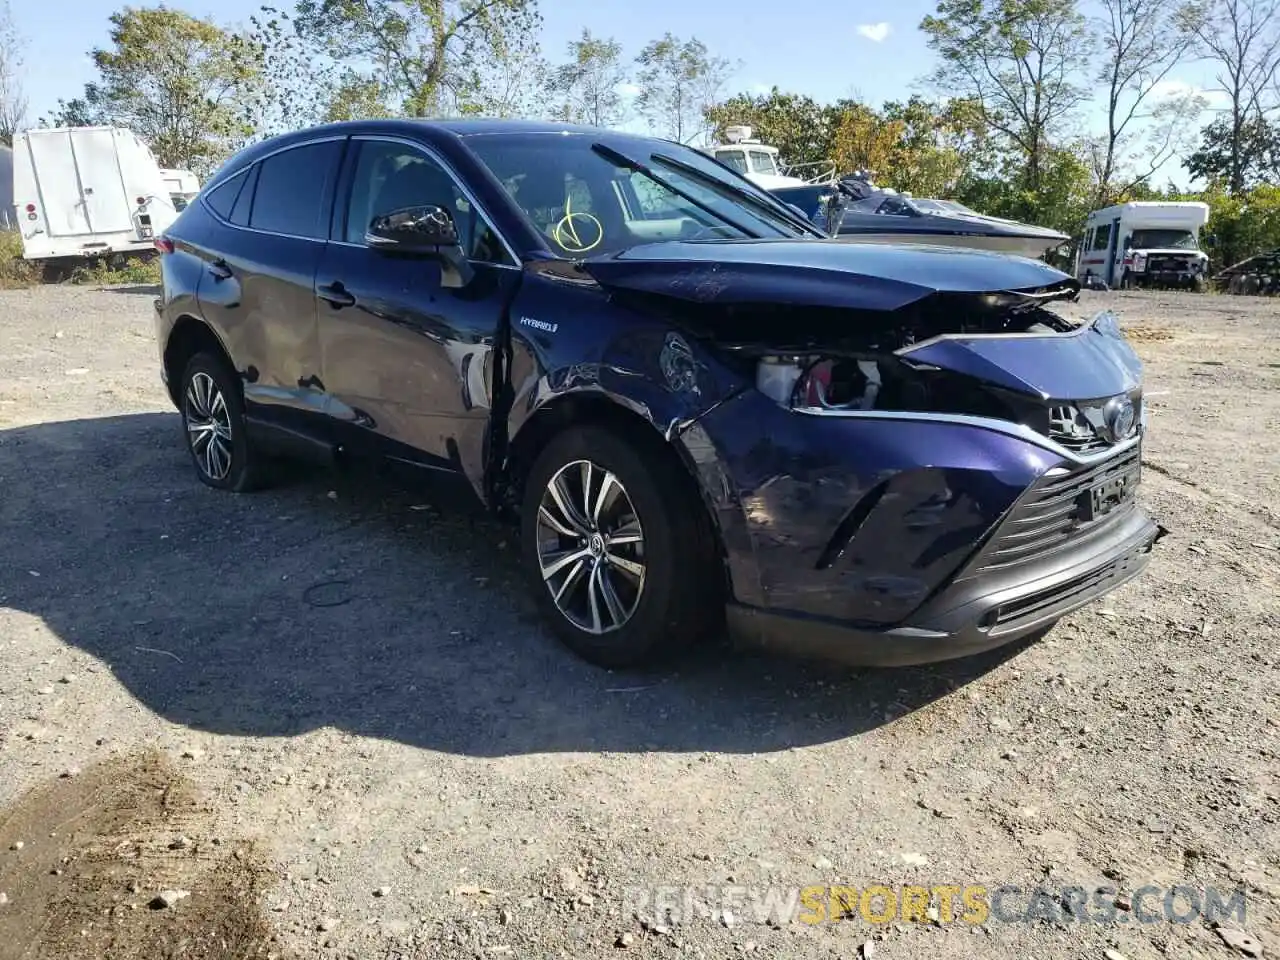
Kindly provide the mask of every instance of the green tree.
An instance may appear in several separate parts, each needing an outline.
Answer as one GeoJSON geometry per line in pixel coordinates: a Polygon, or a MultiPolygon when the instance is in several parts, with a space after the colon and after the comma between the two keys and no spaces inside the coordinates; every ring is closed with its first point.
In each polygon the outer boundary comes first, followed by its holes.
{"type": "Polygon", "coordinates": [[[817,164],[830,162],[832,147],[832,114],[809,96],[784,92],[774,87],[770,93],[761,95],[741,93],[706,109],[706,120],[712,126],[712,138],[723,143],[726,127],[748,124],[759,139],[778,148],[783,159],[790,164],[817,164]]]}
{"type": "Polygon", "coordinates": [[[715,103],[719,90],[727,79],[731,68],[728,61],[711,55],[703,42],[695,38],[684,41],[668,32],[661,38],[650,42],[637,57],[639,94],[637,98],[638,110],[656,134],[684,143],[710,132],[705,111],[715,103]]]}
{"type": "Polygon", "coordinates": [[[628,80],[628,69],[622,58],[622,46],[617,40],[596,38],[585,27],[580,37],[568,45],[569,61],[552,69],[549,86],[557,101],[553,111],[558,119],[604,127],[617,125],[625,119],[624,104],[620,88],[628,80]]]}
{"type": "Polygon", "coordinates": [[[887,122],[898,125],[898,142],[890,159],[891,174],[885,182],[897,189],[926,197],[951,197],[970,170],[982,169],[992,161],[989,139],[980,108],[972,102],[955,100],[939,104],[914,95],[907,102],[886,102],[882,112],[887,122]]]}
{"type": "Polygon", "coordinates": [[[1193,25],[1201,55],[1215,64],[1218,87],[1228,98],[1226,135],[1227,139],[1227,185],[1234,193],[1246,189],[1250,124],[1264,112],[1280,71],[1280,0],[1207,0],[1208,7],[1193,25]]]}
{"type": "Polygon", "coordinates": [[[321,120],[328,122],[381,118],[393,116],[394,112],[387,102],[387,92],[379,81],[348,71],[330,92],[321,120]]]}
{"type": "Polygon", "coordinates": [[[1196,178],[1230,184],[1234,181],[1245,189],[1261,183],[1280,184],[1280,123],[1258,116],[1243,122],[1238,131],[1233,131],[1233,117],[1221,116],[1204,128],[1199,148],[1184,161],[1184,167],[1196,178]]]}
{"type": "Polygon", "coordinates": [[[253,132],[249,119],[254,91],[262,76],[261,51],[248,37],[174,9],[161,6],[154,8],[125,8],[111,16],[110,46],[91,52],[100,79],[86,85],[83,97],[60,105],[53,122],[104,123],[127,127],[149,144],[162,166],[191,169],[204,175],[253,132]]]}
{"type": "Polygon", "coordinates": [[[831,157],[837,169],[842,172],[865,170],[884,186],[897,186],[894,177],[895,158],[900,151],[905,125],[901,120],[888,120],[872,106],[855,101],[842,101],[834,107],[835,118],[831,157]]]}
{"type": "Polygon", "coordinates": [[[378,85],[390,110],[412,116],[438,116],[455,112],[476,112],[493,92],[487,85],[521,39],[535,36],[540,22],[535,0],[297,0],[295,18],[299,36],[322,47],[329,58],[343,65],[348,72],[378,85]]]}
{"type": "Polygon", "coordinates": [[[1225,189],[1225,184],[1212,184],[1204,193],[1184,198],[1204,200],[1210,207],[1210,218],[1204,234],[1213,241],[1212,255],[1216,265],[1220,267],[1228,266],[1260,253],[1280,249],[1280,186],[1262,185],[1236,192],[1225,189]]]}
{"type": "Polygon", "coordinates": [[[932,78],[938,86],[981,105],[987,125],[1004,135],[1022,156],[1021,168],[1017,173],[1027,191],[1038,191],[1053,140],[1088,93],[1081,83],[1081,71],[1090,56],[1091,44],[1085,21],[1073,0],[939,0],[936,15],[926,16],[919,27],[927,34],[929,45],[942,59],[932,78]]]}

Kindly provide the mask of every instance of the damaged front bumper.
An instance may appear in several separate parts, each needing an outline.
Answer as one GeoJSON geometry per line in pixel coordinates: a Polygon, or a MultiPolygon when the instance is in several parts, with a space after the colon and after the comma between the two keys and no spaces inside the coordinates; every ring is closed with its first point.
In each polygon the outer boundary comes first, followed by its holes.
{"type": "Polygon", "coordinates": [[[1147,565],[1153,545],[1165,531],[1136,507],[1122,523],[1114,525],[1105,535],[1036,563],[968,579],[959,578],[927,603],[907,623],[879,630],[794,611],[774,611],[733,603],[726,610],[731,634],[739,644],[792,655],[866,666],[904,666],[958,658],[993,649],[1046,629],[1058,620],[1136,577],[1147,565]]]}
{"type": "Polygon", "coordinates": [[[966,417],[791,412],[749,393],[705,416],[688,440],[701,439],[703,488],[736,492],[718,503],[734,595],[726,613],[732,637],[741,645],[857,665],[899,666],[958,658],[1028,637],[1140,574],[1163,531],[1137,504],[1135,492],[1141,464],[1141,433],[1100,453],[1079,455],[1020,425],[966,417]],[[742,517],[736,529],[725,517],[742,517]]]}

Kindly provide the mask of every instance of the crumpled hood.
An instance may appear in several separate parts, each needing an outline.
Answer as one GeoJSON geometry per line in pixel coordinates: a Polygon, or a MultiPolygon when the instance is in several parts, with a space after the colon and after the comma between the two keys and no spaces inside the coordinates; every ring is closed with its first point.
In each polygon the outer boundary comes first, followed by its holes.
{"type": "Polygon", "coordinates": [[[1064,333],[965,336],[947,335],[900,349],[897,355],[911,362],[932,365],[1039,398],[1077,401],[1104,398],[1138,390],[1142,383],[1142,362],[1121,332],[1114,315],[1103,311],[1075,330],[1064,333]]]}
{"type": "Polygon", "coordinates": [[[789,304],[892,312],[936,293],[985,293],[1072,294],[1080,288],[1076,280],[1040,261],[970,249],[921,245],[855,244],[816,240],[669,241],[638,245],[615,254],[585,260],[581,267],[600,284],[627,290],[669,296],[700,303],[734,304],[759,303],[789,304]]]}

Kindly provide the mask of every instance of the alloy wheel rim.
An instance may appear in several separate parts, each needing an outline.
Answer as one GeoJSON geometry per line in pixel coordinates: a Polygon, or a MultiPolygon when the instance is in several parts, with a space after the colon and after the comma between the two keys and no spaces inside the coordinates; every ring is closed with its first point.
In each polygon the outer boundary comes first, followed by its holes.
{"type": "Polygon", "coordinates": [[[538,557],[542,578],[559,612],[578,628],[596,636],[619,630],[631,619],[643,595],[647,566],[643,531],[628,492],[615,474],[588,460],[576,460],[561,467],[549,480],[542,495],[537,516],[538,557]]]}
{"type": "Polygon", "coordinates": [[[223,393],[209,374],[197,371],[189,382],[184,401],[184,416],[190,447],[201,470],[212,480],[223,480],[230,473],[232,458],[232,432],[230,416],[223,393]]]}

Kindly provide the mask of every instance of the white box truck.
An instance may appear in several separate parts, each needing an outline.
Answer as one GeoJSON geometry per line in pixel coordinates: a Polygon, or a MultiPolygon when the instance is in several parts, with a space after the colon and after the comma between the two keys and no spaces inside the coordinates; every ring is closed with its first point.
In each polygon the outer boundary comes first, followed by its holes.
{"type": "Polygon", "coordinates": [[[1134,201],[1107,207],[1089,214],[1076,260],[1076,277],[1086,286],[1100,283],[1110,287],[1127,288],[1150,285],[1184,286],[1199,290],[1207,285],[1208,255],[1200,249],[1199,232],[1208,222],[1209,208],[1206,203],[1195,201],[1182,202],[1134,201]]]}
{"type": "Polygon", "coordinates": [[[154,238],[170,226],[177,215],[161,170],[147,145],[127,129],[108,127],[36,128],[15,137],[13,147],[13,202],[25,259],[91,258],[152,249],[154,238]]]}

